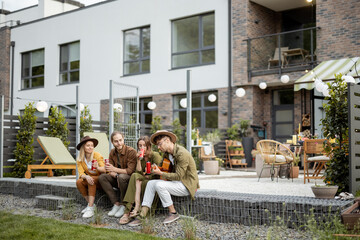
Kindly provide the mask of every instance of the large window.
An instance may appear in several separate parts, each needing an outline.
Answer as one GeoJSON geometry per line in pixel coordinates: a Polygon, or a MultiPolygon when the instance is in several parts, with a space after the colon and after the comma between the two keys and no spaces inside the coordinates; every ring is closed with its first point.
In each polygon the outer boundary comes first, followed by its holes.
{"type": "Polygon", "coordinates": [[[21,89],[26,89],[39,87],[43,87],[44,85],[44,49],[39,49],[41,50],[37,50],[25,53],[22,54],[22,61],[21,82],[21,89]]]}
{"type": "Polygon", "coordinates": [[[80,72],[80,42],[78,41],[76,42],[65,44],[60,46],[60,84],[64,84],[76,82],[79,82],[80,72]]]}
{"type": "Polygon", "coordinates": [[[172,68],[177,68],[209,64],[215,63],[215,18],[214,13],[191,17],[173,21],[172,24],[172,68]]]}
{"type": "Polygon", "coordinates": [[[147,105],[148,105],[148,103],[152,101],[152,98],[141,98],[139,104],[140,123],[143,124],[151,124],[152,120],[152,110],[149,109],[147,105]]]}
{"type": "MultiPolygon", "coordinates": [[[[218,128],[218,102],[217,98],[214,102],[210,102],[208,98],[209,94],[213,94],[217,97],[217,92],[208,92],[204,93],[196,93],[192,94],[192,120],[196,119],[197,126],[203,128],[218,128]]],[[[186,99],[186,94],[182,95],[178,95],[174,96],[174,119],[179,118],[181,125],[186,125],[186,108],[183,108],[180,104],[181,99],[186,99]]]]}
{"type": "Polygon", "coordinates": [[[124,32],[124,75],[130,75],[135,74],[146,73],[150,72],[150,27],[145,27],[141,28],[130,30],[124,32]]]}
{"type": "Polygon", "coordinates": [[[273,91],[273,121],[274,125],[273,126],[273,139],[281,142],[285,142],[287,138],[289,140],[294,133],[293,117],[294,113],[294,93],[292,89],[285,90],[277,90],[273,91]]]}

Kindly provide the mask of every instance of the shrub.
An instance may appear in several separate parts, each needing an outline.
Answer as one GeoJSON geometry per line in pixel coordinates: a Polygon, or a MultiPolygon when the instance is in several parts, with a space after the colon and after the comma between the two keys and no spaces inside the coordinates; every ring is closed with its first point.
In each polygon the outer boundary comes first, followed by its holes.
{"type": "Polygon", "coordinates": [[[180,120],[177,118],[172,122],[173,132],[177,137],[177,143],[182,143],[182,142],[183,130],[184,132],[182,125],[180,124],[180,120]]]}
{"type": "Polygon", "coordinates": [[[67,148],[70,143],[67,139],[68,137],[69,131],[67,127],[68,123],[65,119],[64,115],[63,115],[61,110],[59,111],[57,107],[52,107],[49,116],[49,126],[47,132],[46,130],[46,135],[50,137],[55,137],[60,138],[64,145],[65,145],[67,148]]]}
{"type": "Polygon", "coordinates": [[[81,138],[84,137],[84,132],[93,132],[92,123],[92,117],[90,113],[90,109],[86,105],[84,109],[85,110],[81,111],[80,122],[80,136],[81,138]]]}
{"type": "Polygon", "coordinates": [[[227,134],[230,140],[238,140],[239,136],[239,126],[236,122],[235,124],[231,126],[231,127],[227,129],[227,134]]]}
{"type": "Polygon", "coordinates": [[[36,110],[33,103],[29,103],[29,104],[25,106],[24,114],[22,116],[18,115],[20,128],[16,137],[17,139],[16,147],[14,151],[15,158],[16,160],[13,169],[13,177],[23,177],[27,169],[27,165],[32,163],[33,159],[34,149],[32,145],[34,141],[33,136],[35,132],[36,122],[37,117],[34,114],[36,110]]]}
{"type": "Polygon", "coordinates": [[[321,119],[324,134],[328,139],[330,138],[335,139],[335,143],[325,145],[325,150],[330,157],[330,159],[327,163],[327,167],[325,171],[325,177],[324,181],[325,183],[339,186],[338,192],[349,191],[349,158],[348,151],[349,153],[348,134],[348,114],[347,91],[347,83],[342,80],[342,75],[335,75],[335,81],[331,83],[328,83],[330,97],[324,98],[329,101],[323,105],[325,113],[325,118],[321,119]]]}
{"type": "Polygon", "coordinates": [[[151,134],[155,133],[157,131],[162,129],[161,120],[160,116],[157,116],[153,117],[153,119],[151,123],[151,134]]]}

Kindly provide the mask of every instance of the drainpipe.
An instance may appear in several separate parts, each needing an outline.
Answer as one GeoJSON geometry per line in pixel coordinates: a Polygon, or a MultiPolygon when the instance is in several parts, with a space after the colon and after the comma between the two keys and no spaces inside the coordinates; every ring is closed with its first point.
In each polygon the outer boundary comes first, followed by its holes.
{"type": "Polygon", "coordinates": [[[231,14],[232,16],[231,5],[231,1],[233,0],[228,0],[228,127],[231,127],[232,109],[232,23],[231,21],[232,19],[231,14]]]}
{"type": "Polygon", "coordinates": [[[15,45],[15,41],[11,41],[11,49],[12,47],[11,52],[11,101],[10,114],[12,117],[13,113],[13,107],[14,91],[14,53],[15,45]]]}

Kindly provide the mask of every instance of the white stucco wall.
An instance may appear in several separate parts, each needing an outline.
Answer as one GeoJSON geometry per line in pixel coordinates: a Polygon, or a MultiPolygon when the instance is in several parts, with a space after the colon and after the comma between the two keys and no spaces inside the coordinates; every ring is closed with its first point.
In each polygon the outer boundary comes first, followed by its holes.
{"type": "MultiPolygon", "coordinates": [[[[80,40],[80,102],[89,105],[94,120],[100,119],[100,99],[109,99],[109,80],[140,86],[140,97],[168,93],[186,92],[186,69],[171,70],[171,20],[213,11],[215,12],[215,64],[189,68],[192,73],[192,91],[227,87],[228,77],[228,43],[227,0],[199,0],[195,1],[187,0],[178,1],[174,0],[135,0],[131,1],[119,0],[52,17],[14,28],[11,35],[11,40],[16,42],[14,72],[14,81],[15,97],[67,104],[74,103],[76,98],[75,93],[76,84],[59,85],[59,44],[80,40]],[[123,31],[128,29],[151,25],[151,40],[150,73],[133,76],[122,76],[123,44],[123,31]],[[45,87],[39,89],[21,90],[21,53],[45,47],[45,87]]],[[[28,100],[14,100],[14,113],[19,109],[23,109],[28,100]]]]}

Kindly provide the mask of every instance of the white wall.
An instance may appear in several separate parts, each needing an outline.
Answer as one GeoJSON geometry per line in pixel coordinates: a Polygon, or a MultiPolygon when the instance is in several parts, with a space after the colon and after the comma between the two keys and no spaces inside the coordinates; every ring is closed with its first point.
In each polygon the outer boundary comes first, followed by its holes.
{"type": "MultiPolygon", "coordinates": [[[[171,70],[171,20],[183,17],[200,14],[211,11],[215,11],[215,48],[216,64],[189,68],[192,72],[192,87],[193,91],[227,87],[228,77],[228,49],[227,0],[199,0],[195,1],[187,0],[178,1],[174,0],[136,0],[130,1],[118,0],[47,19],[23,26],[17,27],[12,30],[11,40],[16,42],[15,52],[14,81],[15,97],[68,104],[75,102],[75,84],[59,85],[59,44],[80,40],[80,102],[90,106],[94,121],[100,119],[100,99],[109,99],[109,79],[133,85],[140,86],[140,96],[150,96],[158,94],[186,92],[186,69],[171,70]],[[151,25],[151,39],[150,74],[122,77],[123,45],[123,30],[146,25],[151,25]],[[39,48],[45,48],[45,87],[39,89],[21,90],[21,53],[39,48]]],[[[14,113],[19,109],[23,109],[26,101],[14,100],[14,113]]]]}

